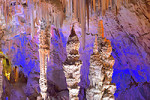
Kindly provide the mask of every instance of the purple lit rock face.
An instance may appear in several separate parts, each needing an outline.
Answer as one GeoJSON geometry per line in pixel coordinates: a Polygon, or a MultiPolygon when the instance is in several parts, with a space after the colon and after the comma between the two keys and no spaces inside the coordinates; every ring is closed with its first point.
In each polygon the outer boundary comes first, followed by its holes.
{"type": "Polygon", "coordinates": [[[115,61],[113,66],[112,83],[116,85],[116,90],[114,96],[116,100],[149,100],[150,96],[150,26],[150,0],[120,0],[120,4],[117,0],[111,0],[99,2],[101,0],[85,0],[78,2],[78,0],[12,0],[0,0],[0,55],[3,54],[0,59],[8,59],[8,61],[4,62],[4,60],[0,67],[4,67],[2,72],[3,74],[0,78],[0,87],[2,83],[2,86],[0,92],[2,96],[2,100],[8,99],[13,100],[42,100],[40,85],[39,87],[40,71],[40,67],[39,45],[40,45],[39,34],[41,34],[41,20],[44,19],[49,28],[47,32],[51,37],[49,41],[50,52],[47,57],[47,75],[46,73],[47,81],[47,100],[69,100],[69,91],[67,85],[65,74],[63,69],[63,65],[67,58],[67,54],[66,49],[67,43],[73,25],[76,34],[79,39],[80,45],[79,52],[80,56],[79,60],[83,61],[80,71],[80,80],[79,84],[76,84],[80,87],[79,96],[78,94],[79,100],[91,100],[86,97],[87,90],[89,89],[90,85],[89,75],[90,71],[90,57],[93,53],[93,51],[95,36],[98,32],[98,24],[99,20],[103,20],[104,30],[104,37],[110,40],[112,48],[111,57],[112,55],[115,61]],[[9,80],[3,72],[11,69],[10,78],[9,80]],[[85,16],[82,18],[80,17],[85,16]]]}

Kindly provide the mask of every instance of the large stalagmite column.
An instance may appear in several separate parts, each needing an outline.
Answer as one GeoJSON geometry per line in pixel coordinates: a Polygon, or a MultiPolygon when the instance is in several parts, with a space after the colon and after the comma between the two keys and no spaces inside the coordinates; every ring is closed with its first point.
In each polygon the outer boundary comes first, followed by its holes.
{"type": "Polygon", "coordinates": [[[98,29],[102,29],[100,30],[98,30],[98,39],[96,36],[93,51],[93,53],[90,58],[89,76],[90,84],[89,88],[87,89],[86,94],[87,100],[114,100],[114,95],[116,88],[115,84],[111,83],[113,70],[112,66],[114,65],[114,59],[111,55],[112,49],[110,41],[108,40],[104,37],[104,32],[103,23],[101,20],[99,23],[98,29]]]}
{"type": "Polygon", "coordinates": [[[80,88],[78,85],[78,84],[80,81],[80,71],[82,63],[80,59],[79,61],[80,54],[79,56],[79,47],[80,45],[79,40],[76,34],[75,33],[74,29],[72,27],[71,33],[68,39],[67,44],[67,58],[63,65],[63,67],[66,79],[67,84],[69,91],[69,95],[70,99],[68,100],[79,100],[78,96],[79,92],[79,88],[80,88]]]}
{"type": "Polygon", "coordinates": [[[40,32],[39,39],[40,41],[39,48],[40,64],[40,80],[39,80],[41,92],[42,98],[45,100],[47,97],[47,79],[46,75],[47,69],[47,56],[49,55],[50,45],[50,33],[48,32],[51,32],[47,29],[49,28],[46,24],[46,22],[42,19],[41,23],[40,24],[40,32]]]}
{"type": "Polygon", "coordinates": [[[101,57],[99,52],[98,51],[97,38],[96,36],[94,44],[93,53],[90,58],[90,62],[89,73],[90,87],[87,89],[86,94],[87,100],[101,100],[102,96],[101,85],[102,87],[102,82],[104,78],[104,75],[102,74],[102,70],[101,72],[103,66],[100,60],[100,56],[101,57]]]}

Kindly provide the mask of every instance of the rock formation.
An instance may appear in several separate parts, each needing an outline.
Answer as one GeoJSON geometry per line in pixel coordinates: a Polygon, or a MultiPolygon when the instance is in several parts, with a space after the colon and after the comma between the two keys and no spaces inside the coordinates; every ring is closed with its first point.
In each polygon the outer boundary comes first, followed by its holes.
{"type": "Polygon", "coordinates": [[[48,29],[49,27],[47,26],[45,21],[43,20],[45,19],[42,19],[40,27],[40,35],[39,39],[40,39],[39,49],[40,63],[40,80],[39,80],[41,92],[42,98],[45,100],[47,97],[47,79],[46,75],[47,71],[47,62],[48,58],[47,58],[49,54],[50,50],[49,52],[50,48],[50,33],[48,33],[48,29]]]}
{"type": "MultiPolygon", "coordinates": [[[[22,71],[26,78],[27,76],[27,87],[26,84],[20,86],[16,85],[16,87],[9,87],[6,85],[8,93],[3,91],[4,95],[10,93],[12,99],[21,100],[21,96],[27,97],[32,100],[38,95],[39,95],[40,91],[38,82],[40,77],[39,72],[40,67],[39,63],[45,63],[42,57],[45,53],[40,53],[40,57],[39,59],[38,46],[38,37],[37,26],[40,26],[39,19],[40,21],[43,17],[48,24],[53,24],[58,31],[62,23],[62,33],[64,33],[63,44],[66,46],[66,40],[69,35],[70,24],[75,23],[75,29],[78,34],[79,39],[85,48],[83,52],[79,55],[84,65],[82,65],[81,74],[80,90],[79,97],[86,99],[85,92],[90,82],[88,80],[88,72],[90,64],[90,56],[93,52],[93,43],[94,39],[93,36],[96,31],[97,27],[97,23],[100,18],[104,20],[105,34],[106,40],[103,36],[97,40],[101,43],[96,44],[99,45],[94,49],[100,52],[103,63],[107,63],[103,67],[110,63],[114,64],[113,60],[109,60],[107,59],[111,52],[115,60],[112,83],[116,83],[117,87],[117,91],[115,93],[115,98],[118,100],[125,100],[130,99],[135,100],[139,99],[146,100],[150,99],[149,95],[150,71],[150,37],[150,0],[0,0],[0,47],[4,53],[10,60],[12,66],[22,66],[22,71]],[[110,44],[110,43],[107,39],[111,40],[112,50],[110,44]],[[93,35],[86,35],[87,32],[93,34],[93,35]],[[34,74],[37,73],[38,77],[34,74]],[[66,16],[66,18],[63,22],[63,20],[66,16]],[[23,90],[24,88],[28,91],[23,90]]],[[[61,53],[66,47],[63,47],[59,42],[53,45],[56,51],[54,55],[54,64],[48,64],[49,68],[47,73],[48,75],[48,81],[50,80],[61,89],[54,89],[56,95],[60,95],[60,91],[68,97],[68,92],[66,89],[66,85],[62,68],[62,64],[65,59],[65,55],[63,58],[62,55],[66,53],[61,53]]],[[[52,90],[53,86],[47,85],[49,86],[48,93],[52,90]]],[[[98,31],[103,31],[102,27],[98,31]]],[[[5,76],[3,82],[7,80],[5,76]]],[[[3,65],[3,70],[5,68],[3,65]]],[[[105,71],[106,71],[107,67],[106,66],[105,71]]],[[[111,68],[108,68],[109,71],[111,68]]],[[[12,83],[9,84],[12,86],[12,83]]],[[[5,88],[2,89],[7,90],[5,88]]]]}
{"type": "Polygon", "coordinates": [[[80,81],[80,71],[82,63],[82,62],[83,61],[79,60],[80,55],[79,54],[79,47],[80,45],[79,40],[74,30],[74,28],[72,28],[71,33],[68,39],[67,44],[67,48],[66,46],[67,52],[67,57],[66,61],[65,61],[63,66],[67,84],[69,90],[69,94],[70,100],[79,100],[78,96],[79,92],[79,88],[80,88],[78,85],[78,84],[80,81]]]}
{"type": "Polygon", "coordinates": [[[109,99],[113,100],[114,99],[114,95],[116,87],[115,85],[111,83],[113,70],[112,66],[114,65],[114,58],[111,56],[112,48],[109,40],[108,40],[103,36],[104,32],[103,32],[104,29],[102,25],[103,25],[102,21],[99,22],[99,28],[97,28],[102,30],[102,31],[98,31],[98,40],[96,35],[94,45],[93,52],[92,56],[91,54],[90,60],[89,75],[90,85],[86,92],[86,94],[87,100],[104,100],[102,99],[111,100],[109,99]]]}

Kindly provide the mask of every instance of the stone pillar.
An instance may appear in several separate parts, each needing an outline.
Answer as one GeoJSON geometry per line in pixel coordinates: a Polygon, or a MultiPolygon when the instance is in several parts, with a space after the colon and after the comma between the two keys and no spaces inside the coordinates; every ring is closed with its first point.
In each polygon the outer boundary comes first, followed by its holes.
{"type": "MultiPolygon", "coordinates": [[[[111,55],[112,49],[110,41],[108,40],[104,37],[104,30],[103,26],[100,26],[100,24],[98,29],[101,29],[101,31],[97,31],[102,33],[98,33],[98,39],[96,36],[94,46],[93,53],[90,58],[89,76],[90,84],[89,88],[87,89],[86,94],[87,100],[114,100],[114,95],[116,88],[115,84],[111,83],[112,78],[113,68],[112,68],[114,64],[115,60],[114,59],[111,55]]],[[[103,25],[102,21],[101,22],[103,25]]]]}
{"type": "Polygon", "coordinates": [[[103,65],[102,64],[100,58],[101,56],[99,52],[98,53],[98,48],[97,43],[98,45],[97,41],[97,37],[96,36],[94,44],[93,53],[90,57],[90,61],[89,74],[90,85],[86,92],[86,94],[87,100],[101,100],[102,96],[102,90],[101,92],[102,83],[104,82],[102,82],[104,78],[104,76],[101,70],[102,70],[103,65]]]}
{"type": "Polygon", "coordinates": [[[47,97],[47,80],[45,66],[45,57],[44,50],[39,50],[40,56],[40,80],[39,81],[40,85],[39,83],[40,86],[42,98],[45,100],[47,97]]]}
{"type": "Polygon", "coordinates": [[[67,58],[63,65],[63,67],[66,79],[67,85],[69,92],[69,97],[70,99],[68,100],[79,100],[78,96],[80,87],[79,88],[78,84],[80,81],[80,71],[82,63],[81,59],[80,61],[79,59],[80,55],[79,54],[79,49],[80,43],[78,38],[76,34],[75,33],[74,29],[72,27],[71,33],[68,39],[67,44],[67,58]]]}
{"type": "Polygon", "coordinates": [[[40,78],[39,83],[41,91],[42,98],[45,100],[47,99],[47,79],[46,75],[47,71],[47,56],[49,55],[50,49],[50,33],[49,33],[50,31],[48,30],[49,28],[46,23],[44,19],[42,19],[40,25],[40,32],[39,39],[40,41],[39,48],[40,64],[40,78]]]}

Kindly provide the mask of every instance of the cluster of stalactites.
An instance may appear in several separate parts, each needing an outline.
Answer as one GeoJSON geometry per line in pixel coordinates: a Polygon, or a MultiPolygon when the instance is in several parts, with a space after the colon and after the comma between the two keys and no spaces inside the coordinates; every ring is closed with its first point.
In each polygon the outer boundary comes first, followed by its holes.
{"type": "MultiPolygon", "coordinates": [[[[53,25],[57,28],[61,28],[62,24],[63,24],[64,16],[64,10],[63,12],[64,6],[62,6],[66,4],[65,0],[37,0],[39,1],[33,0],[33,3],[30,3],[34,5],[34,7],[32,8],[34,12],[32,12],[32,14],[34,18],[32,20],[32,15],[31,17],[32,21],[31,19],[31,25],[32,27],[32,22],[34,27],[35,24],[39,25],[37,24],[40,24],[39,21],[40,20],[44,19],[48,25],[53,25]]],[[[34,31],[31,30],[32,34],[34,31]]],[[[33,28],[31,27],[32,28],[30,29],[35,29],[33,28]]]]}
{"type": "Polygon", "coordinates": [[[86,10],[84,12],[88,11],[87,12],[87,16],[88,18],[89,10],[90,10],[92,14],[92,11],[96,12],[101,11],[102,15],[105,15],[105,12],[109,7],[112,8],[114,7],[118,9],[117,10],[120,8],[121,4],[128,4],[130,0],[73,0],[69,0],[70,3],[71,1],[73,2],[69,4],[72,6],[73,3],[73,7],[69,7],[73,9],[71,10],[75,13],[74,14],[75,17],[81,19],[79,18],[83,15],[80,16],[80,11],[81,13],[82,9],[86,10]]]}
{"type": "MultiPolygon", "coordinates": [[[[26,15],[25,18],[27,26],[29,22],[30,26],[31,24],[30,29],[31,37],[34,37],[34,34],[37,33],[37,29],[40,24],[40,20],[45,19],[46,22],[51,25],[55,25],[56,28],[61,28],[63,21],[65,17],[64,15],[65,15],[64,11],[66,3],[66,0],[12,0],[0,0],[0,9],[3,11],[1,12],[5,17],[5,18],[6,27],[11,24],[12,18],[14,15],[15,17],[19,16],[21,16],[17,14],[22,14],[21,17],[25,15],[24,14],[26,15]],[[23,7],[23,10],[27,9],[26,8],[31,10],[29,10],[20,12],[23,7]],[[15,9],[15,12],[12,13],[11,9],[15,9]]],[[[21,23],[21,25],[23,24],[25,23],[21,23]]],[[[27,32],[28,32],[27,28],[26,31],[27,32]]]]}
{"type": "Polygon", "coordinates": [[[87,22],[88,30],[89,32],[89,23],[90,13],[91,15],[94,10],[95,13],[99,13],[100,12],[102,16],[104,16],[106,11],[106,9],[107,11],[109,7],[112,8],[116,8],[116,13],[117,13],[119,9],[121,4],[123,3],[127,3],[130,1],[128,0],[69,0],[69,11],[71,8],[70,16],[71,14],[71,19],[72,17],[72,11],[74,14],[74,19],[75,17],[78,21],[79,22],[81,23],[82,35],[82,45],[81,43],[83,50],[85,47],[85,40],[86,26],[86,22],[87,22]],[[86,20],[87,18],[87,21],[86,20]]]}

